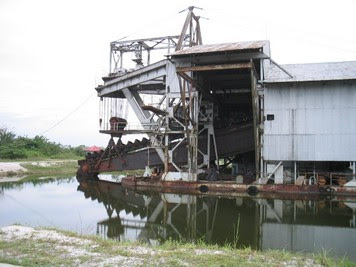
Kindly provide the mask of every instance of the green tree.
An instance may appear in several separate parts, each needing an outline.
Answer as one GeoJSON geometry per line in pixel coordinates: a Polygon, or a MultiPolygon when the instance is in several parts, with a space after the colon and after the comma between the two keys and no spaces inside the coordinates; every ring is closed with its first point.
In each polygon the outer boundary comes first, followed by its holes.
{"type": "Polygon", "coordinates": [[[26,136],[16,136],[15,132],[9,131],[5,126],[0,129],[0,159],[10,159],[33,158],[69,158],[82,157],[85,155],[84,146],[73,147],[69,146],[64,146],[59,143],[52,142],[44,136],[35,136],[34,138],[30,138],[26,136]]]}
{"type": "Polygon", "coordinates": [[[0,130],[0,146],[7,144],[13,143],[15,139],[16,135],[15,133],[11,131],[4,127],[1,127],[0,130]]]}

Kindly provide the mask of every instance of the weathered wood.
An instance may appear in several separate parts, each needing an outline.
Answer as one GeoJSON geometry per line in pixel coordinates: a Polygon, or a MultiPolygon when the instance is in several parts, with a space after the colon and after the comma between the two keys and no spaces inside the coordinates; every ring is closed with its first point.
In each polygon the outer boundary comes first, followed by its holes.
{"type": "MultiPolygon", "coordinates": [[[[255,154],[255,161],[256,179],[260,178],[259,177],[260,165],[260,154],[261,150],[260,148],[259,127],[259,105],[257,89],[257,80],[254,68],[251,68],[250,72],[251,78],[251,88],[252,102],[253,116],[254,134],[255,154]]],[[[253,64],[251,61],[251,65],[253,64]]]]}
{"type": "Polygon", "coordinates": [[[228,53],[211,52],[195,54],[192,58],[190,54],[178,54],[180,55],[173,54],[172,57],[174,60],[176,67],[184,67],[189,66],[193,64],[211,64],[223,62],[230,63],[234,63],[239,61],[243,61],[253,59],[268,59],[268,56],[261,52],[246,52],[242,53],[239,51],[232,51],[228,53]]]}
{"type": "Polygon", "coordinates": [[[207,65],[197,66],[181,67],[177,67],[177,72],[199,71],[221,70],[230,69],[248,69],[252,67],[251,63],[237,63],[235,64],[227,64],[207,65]]]}
{"type": "Polygon", "coordinates": [[[182,49],[182,45],[189,25],[192,17],[192,11],[189,11],[188,16],[187,14],[186,20],[184,24],[182,29],[181,34],[178,41],[176,46],[175,51],[181,50],[182,49]]]}

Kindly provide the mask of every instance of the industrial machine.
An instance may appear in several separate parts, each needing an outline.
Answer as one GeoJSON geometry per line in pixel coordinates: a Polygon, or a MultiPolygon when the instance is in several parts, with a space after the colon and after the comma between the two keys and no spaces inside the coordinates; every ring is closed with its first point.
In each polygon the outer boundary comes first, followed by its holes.
{"type": "MultiPolygon", "coordinates": [[[[347,186],[354,187],[356,183],[355,129],[347,125],[356,125],[354,113],[356,108],[353,96],[356,92],[356,62],[279,65],[271,59],[269,41],[256,41],[203,45],[199,17],[193,13],[194,7],[190,7],[180,35],[131,40],[120,40],[112,42],[110,47],[110,72],[103,78],[104,84],[96,88],[100,102],[100,132],[110,136],[108,147],[96,153],[89,153],[85,159],[79,161],[78,175],[96,177],[99,173],[128,170],[145,170],[143,186],[169,187],[178,182],[189,182],[179,186],[187,187],[199,181],[216,181],[216,190],[220,190],[223,181],[233,181],[246,186],[233,188],[232,184],[224,183],[224,189],[245,191],[251,183],[262,185],[271,184],[309,186],[322,186],[320,190],[316,187],[312,192],[331,193],[338,190],[350,190],[353,194],[356,189],[342,189],[347,186]],[[121,140],[124,135],[141,136],[126,143],[121,140]],[[126,115],[129,106],[139,123],[134,124],[131,116],[126,115]],[[345,186],[336,190],[332,185],[345,186]],[[343,114],[342,120],[334,114],[343,114]],[[127,61],[129,54],[132,60],[127,61]]],[[[281,187],[281,190],[299,192],[301,187],[281,187]]],[[[129,180],[125,179],[126,184],[137,185],[137,176],[129,180]]],[[[251,195],[264,188],[250,187],[251,195]]],[[[274,186],[266,189],[276,190],[274,186]]]]}
{"type": "MultiPolygon", "coordinates": [[[[101,172],[142,169],[147,169],[147,175],[170,181],[178,180],[193,181],[203,179],[218,180],[224,168],[233,162],[240,162],[240,168],[235,174],[242,172],[252,179],[255,175],[254,137],[254,116],[252,86],[256,90],[256,75],[260,72],[263,52],[259,53],[260,58],[256,56],[268,43],[264,41],[241,45],[219,48],[202,45],[199,17],[192,12],[194,7],[190,7],[182,31],[180,35],[135,40],[115,41],[111,43],[109,76],[103,77],[104,84],[96,88],[101,103],[100,132],[111,136],[109,142],[105,150],[87,155],[86,159],[79,162],[80,166],[77,174],[94,176],[101,172]],[[124,116],[127,104],[131,107],[141,125],[132,125],[124,116]],[[194,47],[203,49],[197,53],[207,58],[208,62],[201,64],[192,64],[191,56],[195,54],[194,47]],[[122,136],[128,134],[144,134],[143,138],[123,144],[122,136]],[[133,69],[124,68],[124,59],[126,54],[130,54],[136,65],[133,69]],[[152,63],[151,57],[164,49],[163,60],[152,63]],[[254,53],[255,59],[240,56],[247,50],[254,53]],[[224,53],[224,57],[215,56],[224,53]]],[[[224,179],[230,179],[226,175],[224,179]]]]}

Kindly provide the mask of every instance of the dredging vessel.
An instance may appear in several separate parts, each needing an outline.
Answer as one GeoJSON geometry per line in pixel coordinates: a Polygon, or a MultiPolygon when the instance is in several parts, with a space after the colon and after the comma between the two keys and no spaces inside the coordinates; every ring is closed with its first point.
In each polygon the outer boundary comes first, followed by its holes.
{"type": "Polygon", "coordinates": [[[208,194],[246,194],[250,195],[265,194],[279,195],[288,194],[304,194],[356,196],[356,62],[345,62],[279,65],[271,57],[269,40],[215,44],[203,44],[199,18],[193,11],[194,7],[190,7],[180,35],[131,40],[122,40],[111,42],[109,74],[103,78],[104,84],[96,88],[100,102],[100,113],[99,124],[101,133],[110,135],[108,146],[102,151],[88,154],[85,159],[79,161],[78,177],[97,178],[98,173],[141,169],[146,171],[142,176],[127,176],[120,181],[124,187],[170,192],[208,194]],[[145,136],[132,142],[123,143],[122,137],[129,134],[145,136]],[[129,53],[137,66],[130,69],[124,67],[126,58],[129,53]],[[126,115],[129,106],[140,124],[135,126],[126,115]],[[161,53],[161,60],[153,62],[152,58],[161,53]]]}

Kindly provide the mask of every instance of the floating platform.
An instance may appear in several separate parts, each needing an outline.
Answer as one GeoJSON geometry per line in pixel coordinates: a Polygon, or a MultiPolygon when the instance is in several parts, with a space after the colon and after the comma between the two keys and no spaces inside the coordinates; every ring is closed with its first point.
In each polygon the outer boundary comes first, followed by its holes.
{"type": "Polygon", "coordinates": [[[204,181],[202,180],[194,182],[178,181],[166,181],[158,180],[158,178],[142,177],[128,176],[122,179],[121,183],[123,187],[134,190],[141,191],[151,191],[165,193],[188,194],[233,197],[241,197],[252,196],[262,198],[295,199],[328,199],[347,200],[356,199],[356,187],[333,186],[307,185],[281,184],[239,184],[233,181],[204,181]]]}

